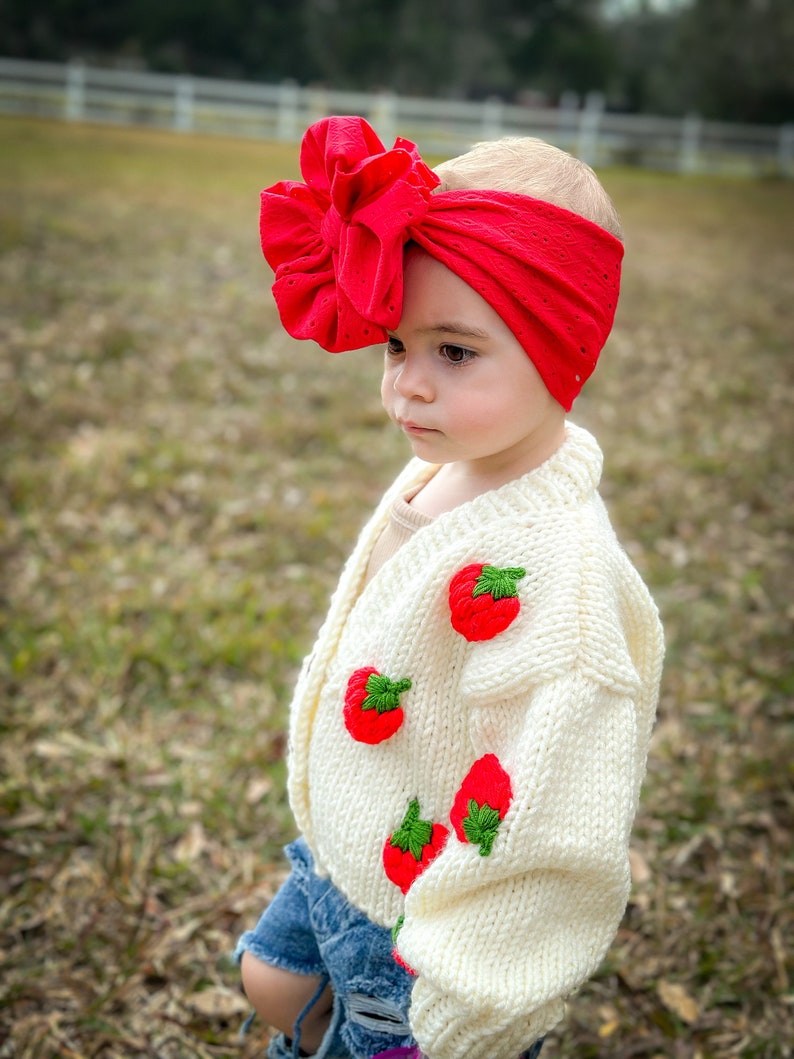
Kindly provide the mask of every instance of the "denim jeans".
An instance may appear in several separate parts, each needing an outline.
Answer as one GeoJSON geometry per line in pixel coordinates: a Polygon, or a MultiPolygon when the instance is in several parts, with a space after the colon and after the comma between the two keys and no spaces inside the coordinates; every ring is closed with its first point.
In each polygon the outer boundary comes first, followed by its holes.
{"type": "MultiPolygon", "coordinates": [[[[296,974],[319,976],[323,985],[330,982],[335,997],[330,1027],[315,1055],[321,1059],[365,1059],[390,1048],[414,1045],[407,1015],[414,978],[393,960],[391,931],[377,925],[355,908],[330,882],[315,875],[312,855],[301,838],[285,849],[293,870],[254,928],[241,936],[234,955],[239,960],[246,951],[260,960],[296,974]]],[[[301,1015],[289,1043],[282,1035],[273,1039],[268,1054],[271,1059],[288,1059],[299,1054],[301,1015]]]]}
{"type": "MultiPolygon", "coordinates": [[[[297,974],[320,977],[321,985],[297,1021],[291,1040],[280,1034],[271,1040],[267,1059],[298,1059],[301,1021],[329,981],[334,993],[334,1005],[329,1029],[314,1056],[318,1059],[367,1059],[395,1048],[394,1058],[401,1054],[421,1059],[410,1031],[408,1012],[414,977],[394,961],[391,931],[376,925],[348,901],[330,881],[316,876],[312,855],[303,839],[298,839],[285,849],[293,870],[253,929],[242,934],[234,954],[238,962],[246,951],[264,962],[297,974]]],[[[532,1045],[519,1059],[537,1059],[543,1040],[532,1045]]]]}

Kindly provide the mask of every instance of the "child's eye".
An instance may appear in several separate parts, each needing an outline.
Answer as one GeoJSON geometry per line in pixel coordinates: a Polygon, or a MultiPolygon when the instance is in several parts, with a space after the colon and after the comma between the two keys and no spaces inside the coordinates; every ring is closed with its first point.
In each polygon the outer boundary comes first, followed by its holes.
{"type": "Polygon", "coordinates": [[[404,347],[400,340],[391,335],[388,339],[386,349],[386,354],[390,356],[401,355],[404,351],[404,347]]]}
{"type": "Polygon", "coordinates": [[[462,364],[472,359],[477,355],[474,351],[458,345],[450,344],[445,344],[440,347],[440,352],[443,358],[451,364],[456,365],[462,364]]]}

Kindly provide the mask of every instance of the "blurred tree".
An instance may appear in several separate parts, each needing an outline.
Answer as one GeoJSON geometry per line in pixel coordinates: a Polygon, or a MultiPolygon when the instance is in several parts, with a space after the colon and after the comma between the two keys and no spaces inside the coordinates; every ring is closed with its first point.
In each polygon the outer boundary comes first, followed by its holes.
{"type": "Polygon", "coordinates": [[[430,5],[423,0],[305,0],[311,51],[326,80],[336,85],[365,88],[385,86],[406,94],[438,94],[462,98],[479,98],[492,94],[510,97],[525,87],[539,88],[555,96],[570,88],[581,91],[605,85],[612,56],[608,34],[600,17],[601,0],[443,0],[430,5]]]}
{"type": "Polygon", "coordinates": [[[690,0],[663,12],[645,1],[614,24],[618,61],[610,81],[614,98],[627,110],[675,114],[695,111],[707,118],[746,122],[794,122],[794,2],[790,0],[690,0]]]}
{"type": "Polygon", "coordinates": [[[82,3],[74,0],[0,0],[0,50],[7,55],[47,59],[61,59],[85,49],[89,41],[97,51],[107,47],[118,48],[122,38],[125,34],[129,3],[122,0],[112,6],[91,0],[82,3]]]}
{"type": "Polygon", "coordinates": [[[503,17],[492,19],[507,57],[516,87],[541,90],[555,99],[567,90],[583,93],[593,89],[604,89],[608,83],[610,72],[616,61],[615,49],[602,14],[603,0],[495,0],[493,13],[503,17]]]}
{"type": "Polygon", "coordinates": [[[685,96],[683,102],[687,108],[697,111],[706,117],[749,122],[794,122],[794,2],[790,0],[693,0],[690,6],[682,10],[678,22],[678,54],[685,96]]]}
{"type": "Polygon", "coordinates": [[[649,0],[434,0],[258,0],[19,0],[0,0],[0,55],[60,60],[81,56],[88,61],[132,62],[162,70],[276,82],[285,79],[367,91],[386,88],[404,94],[478,98],[496,94],[508,100],[535,91],[555,100],[570,91],[605,90],[610,105],[628,110],[677,114],[692,111],[727,120],[778,122],[794,120],[794,0],[669,0],[664,6],[649,0]]]}
{"type": "Polygon", "coordinates": [[[375,89],[389,86],[392,80],[392,66],[399,43],[397,39],[400,5],[386,0],[303,0],[303,30],[306,34],[307,46],[321,80],[337,88],[354,88],[375,89]]]}
{"type": "Polygon", "coordinates": [[[510,97],[513,90],[512,75],[505,57],[502,40],[495,30],[494,9],[478,0],[439,0],[430,7],[425,0],[402,0],[399,24],[399,38],[393,62],[393,86],[396,91],[414,94],[439,94],[454,98],[479,98],[496,92],[510,97]]]}
{"type": "Polygon", "coordinates": [[[155,69],[221,76],[257,76],[275,81],[288,77],[306,81],[318,75],[306,45],[302,3],[285,4],[280,0],[116,0],[111,4],[103,0],[0,0],[0,54],[54,60],[82,57],[89,60],[138,61],[155,69]]]}
{"type": "Polygon", "coordinates": [[[615,61],[610,71],[608,83],[608,95],[612,106],[616,109],[638,113],[679,114],[689,109],[682,81],[681,65],[679,61],[679,19],[658,11],[646,4],[642,4],[614,23],[612,30],[615,61]]]}

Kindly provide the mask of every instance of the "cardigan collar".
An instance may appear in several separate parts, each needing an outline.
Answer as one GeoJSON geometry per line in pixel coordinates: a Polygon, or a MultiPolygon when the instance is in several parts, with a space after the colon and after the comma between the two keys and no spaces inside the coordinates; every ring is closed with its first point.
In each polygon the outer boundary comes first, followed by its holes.
{"type": "MultiPolygon", "coordinates": [[[[600,482],[603,464],[602,452],[594,437],[586,429],[566,420],[566,439],[557,451],[542,464],[520,478],[482,494],[439,516],[435,521],[477,525],[495,518],[516,517],[521,518],[553,508],[579,506],[594,494],[600,482]]],[[[437,473],[439,466],[413,458],[390,491],[391,497],[405,493],[413,485],[425,484],[437,473]]]]}

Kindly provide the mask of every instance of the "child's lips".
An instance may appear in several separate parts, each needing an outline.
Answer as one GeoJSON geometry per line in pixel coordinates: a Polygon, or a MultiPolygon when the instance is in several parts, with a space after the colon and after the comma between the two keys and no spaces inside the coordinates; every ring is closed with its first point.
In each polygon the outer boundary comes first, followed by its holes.
{"type": "Polygon", "coordinates": [[[433,428],[423,426],[412,421],[404,420],[399,420],[399,424],[402,430],[407,434],[415,436],[422,436],[439,432],[433,428]]]}

